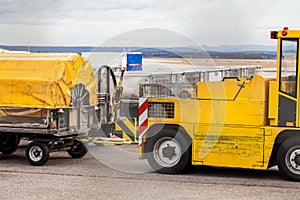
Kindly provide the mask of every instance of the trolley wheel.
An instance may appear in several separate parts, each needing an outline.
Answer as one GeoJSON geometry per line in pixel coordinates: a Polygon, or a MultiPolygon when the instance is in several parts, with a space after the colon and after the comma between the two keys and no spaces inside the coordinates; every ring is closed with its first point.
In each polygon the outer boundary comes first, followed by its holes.
{"type": "Polygon", "coordinates": [[[49,159],[49,155],[50,151],[47,145],[47,144],[42,143],[38,142],[32,142],[27,146],[26,151],[26,156],[30,164],[34,166],[41,166],[45,164],[48,160],[49,159]]]}
{"type": "Polygon", "coordinates": [[[7,155],[10,154],[14,153],[17,149],[20,142],[20,139],[17,134],[4,134],[2,137],[2,144],[0,148],[0,152],[2,152],[2,153],[7,155]]]}
{"type": "Polygon", "coordinates": [[[71,149],[67,151],[69,155],[73,158],[80,158],[86,155],[87,151],[87,150],[83,143],[81,142],[77,142],[77,140],[71,149]]]}
{"type": "Polygon", "coordinates": [[[186,138],[183,134],[172,129],[168,129],[156,135],[150,139],[148,144],[149,150],[147,154],[147,159],[152,168],[156,171],[160,173],[172,174],[184,172],[189,165],[190,161],[190,146],[191,144],[188,138],[186,138]]]}
{"type": "Polygon", "coordinates": [[[300,181],[300,138],[289,138],[282,143],[278,151],[277,158],[277,162],[279,170],[282,176],[290,180],[295,181],[300,181]]]}

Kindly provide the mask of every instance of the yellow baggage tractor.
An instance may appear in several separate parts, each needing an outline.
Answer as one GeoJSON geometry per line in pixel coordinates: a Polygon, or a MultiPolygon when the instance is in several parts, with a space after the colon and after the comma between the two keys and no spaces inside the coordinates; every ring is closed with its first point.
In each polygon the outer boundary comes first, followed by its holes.
{"type": "Polygon", "coordinates": [[[195,97],[188,99],[169,97],[149,98],[140,100],[139,121],[139,152],[141,158],[146,158],[153,169],[160,173],[179,173],[187,170],[189,165],[204,165],[208,166],[259,169],[264,170],[277,165],[282,176],[293,181],[300,181],[300,72],[299,68],[300,58],[300,30],[289,30],[285,26],[285,29],[271,32],[271,38],[277,40],[277,72],[268,76],[257,74],[250,78],[228,77],[222,81],[204,82],[195,82],[195,97]]]}
{"type": "Polygon", "coordinates": [[[42,165],[46,163],[49,157],[49,153],[53,151],[64,150],[68,152],[72,157],[77,158],[84,156],[87,152],[86,147],[78,140],[79,136],[86,133],[90,130],[93,123],[97,123],[95,117],[95,109],[97,105],[97,80],[95,75],[89,62],[79,55],[71,53],[0,53],[0,151],[4,154],[11,154],[16,150],[21,138],[27,139],[33,141],[26,147],[26,156],[31,165],[42,165]]]}

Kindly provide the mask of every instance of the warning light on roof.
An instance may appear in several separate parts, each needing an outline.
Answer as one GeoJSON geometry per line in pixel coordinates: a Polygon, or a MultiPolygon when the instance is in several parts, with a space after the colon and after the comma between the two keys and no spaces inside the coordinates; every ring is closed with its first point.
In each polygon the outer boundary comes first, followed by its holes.
{"type": "Polygon", "coordinates": [[[289,31],[288,27],[284,27],[282,33],[283,36],[286,36],[288,33],[288,29],[289,31]]]}

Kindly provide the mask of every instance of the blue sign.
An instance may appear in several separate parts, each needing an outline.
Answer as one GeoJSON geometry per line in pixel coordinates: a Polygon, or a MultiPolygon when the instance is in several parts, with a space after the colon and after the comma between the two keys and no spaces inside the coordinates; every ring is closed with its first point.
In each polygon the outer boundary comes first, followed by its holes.
{"type": "Polygon", "coordinates": [[[127,71],[142,71],[142,53],[128,53],[127,56],[127,71]]]}

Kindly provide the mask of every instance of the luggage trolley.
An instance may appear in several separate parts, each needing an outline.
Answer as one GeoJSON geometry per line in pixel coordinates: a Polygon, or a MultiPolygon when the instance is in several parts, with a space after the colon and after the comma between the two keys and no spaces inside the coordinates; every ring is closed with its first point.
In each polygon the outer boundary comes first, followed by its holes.
{"type": "Polygon", "coordinates": [[[97,95],[97,80],[90,63],[78,54],[68,53],[0,53],[0,151],[4,154],[10,154],[15,152],[21,139],[25,139],[32,142],[27,145],[26,152],[26,156],[30,164],[37,166],[45,164],[49,157],[50,152],[59,151],[67,151],[69,155],[75,158],[81,158],[88,152],[81,140],[79,136],[87,134],[90,130],[93,124],[97,124],[96,110],[98,102],[97,95]]]}

